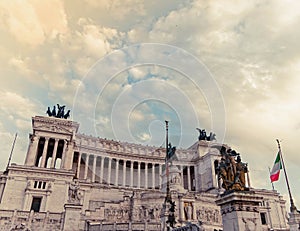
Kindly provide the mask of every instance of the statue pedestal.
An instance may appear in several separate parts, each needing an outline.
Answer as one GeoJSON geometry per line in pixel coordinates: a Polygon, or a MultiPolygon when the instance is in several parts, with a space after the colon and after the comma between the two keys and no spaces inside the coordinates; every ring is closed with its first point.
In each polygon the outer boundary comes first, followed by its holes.
{"type": "Polygon", "coordinates": [[[83,230],[83,226],[81,229],[80,225],[81,217],[81,213],[82,205],[76,204],[65,204],[64,208],[65,208],[64,224],[63,231],[64,231],[83,230]]]}
{"type": "Polygon", "coordinates": [[[254,192],[244,191],[240,191],[238,192],[234,192],[223,195],[216,201],[217,205],[221,206],[221,210],[223,225],[223,231],[247,231],[249,230],[254,231],[261,231],[261,223],[260,219],[259,206],[262,201],[262,197],[255,196],[254,192]]]}
{"type": "Polygon", "coordinates": [[[289,221],[288,223],[290,227],[290,231],[299,231],[300,219],[300,213],[296,210],[297,211],[290,212],[289,215],[289,221]]]}

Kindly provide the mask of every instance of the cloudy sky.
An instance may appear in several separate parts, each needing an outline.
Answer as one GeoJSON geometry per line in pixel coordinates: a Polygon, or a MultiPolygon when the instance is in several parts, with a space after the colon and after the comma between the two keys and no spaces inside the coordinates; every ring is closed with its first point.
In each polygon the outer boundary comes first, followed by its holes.
{"type": "MultiPolygon", "coordinates": [[[[29,1],[5,0],[0,2],[0,71],[1,75],[0,96],[0,168],[5,169],[15,133],[19,132],[12,162],[22,164],[27,150],[28,135],[31,131],[31,116],[45,115],[46,109],[59,103],[72,111],[71,119],[80,122],[80,132],[106,138],[161,146],[164,139],[164,120],[170,120],[170,138],[175,146],[186,148],[197,141],[198,131],[194,128],[199,127],[216,133],[218,141],[226,143],[241,153],[242,160],[249,163],[252,187],[271,189],[267,167],[272,167],[277,151],[276,137],[281,140],[285,162],[296,204],[300,208],[299,150],[300,124],[299,78],[300,68],[300,33],[298,29],[300,22],[300,3],[296,1],[225,1],[176,1],[103,0],[29,1]]],[[[283,175],[275,186],[286,198],[287,192],[283,175]]]]}

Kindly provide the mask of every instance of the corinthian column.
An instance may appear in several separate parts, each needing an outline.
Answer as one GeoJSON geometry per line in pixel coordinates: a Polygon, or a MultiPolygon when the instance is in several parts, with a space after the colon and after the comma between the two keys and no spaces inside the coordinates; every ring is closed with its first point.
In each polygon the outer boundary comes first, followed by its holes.
{"type": "Polygon", "coordinates": [[[86,154],[85,166],[84,179],[87,179],[88,171],[89,160],[89,156],[90,155],[86,154]]]}
{"type": "Polygon", "coordinates": [[[108,168],[108,176],[107,183],[110,184],[111,183],[110,178],[111,180],[111,167],[112,159],[111,158],[107,158],[109,159],[108,168]]]}
{"type": "Polygon", "coordinates": [[[155,165],[156,164],[152,163],[152,188],[155,189],[155,165]]]}
{"type": "Polygon", "coordinates": [[[105,157],[101,156],[101,162],[100,177],[100,183],[103,183],[103,179],[104,165],[105,157]]]}
{"type": "Polygon", "coordinates": [[[187,171],[188,185],[188,190],[191,191],[191,181],[190,170],[190,166],[187,166],[187,171]]]}
{"type": "Polygon", "coordinates": [[[131,165],[130,174],[130,186],[133,187],[133,163],[135,162],[131,161],[131,165]]]}
{"type": "Polygon", "coordinates": [[[42,157],[41,166],[39,167],[45,167],[46,158],[47,156],[48,144],[49,138],[47,137],[45,137],[45,142],[44,144],[42,157]]]}
{"type": "Polygon", "coordinates": [[[148,186],[148,163],[145,163],[145,187],[147,190],[148,186]]]}
{"type": "Polygon", "coordinates": [[[126,184],[126,160],[123,160],[123,185],[125,188],[126,184]]]}
{"type": "Polygon", "coordinates": [[[140,188],[141,173],[141,162],[138,162],[138,178],[137,187],[140,188]]]}
{"type": "Polygon", "coordinates": [[[51,168],[55,168],[55,164],[56,160],[57,150],[59,139],[55,139],[55,142],[53,151],[52,155],[51,168]]]}
{"type": "Polygon", "coordinates": [[[93,165],[92,178],[92,182],[95,182],[96,168],[96,162],[97,156],[95,155],[93,155],[93,165]]]}
{"type": "Polygon", "coordinates": [[[118,186],[118,182],[119,168],[119,160],[116,159],[116,163],[115,176],[115,185],[118,186]]]}
{"type": "Polygon", "coordinates": [[[78,157],[77,173],[77,179],[79,179],[80,175],[81,160],[81,156],[82,154],[80,151],[78,157]]]}

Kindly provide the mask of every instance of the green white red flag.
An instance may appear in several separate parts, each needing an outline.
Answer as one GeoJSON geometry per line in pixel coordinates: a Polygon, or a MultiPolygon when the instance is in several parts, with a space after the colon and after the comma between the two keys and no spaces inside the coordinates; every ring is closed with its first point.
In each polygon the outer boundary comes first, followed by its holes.
{"type": "Polygon", "coordinates": [[[282,169],[282,165],[280,155],[280,150],[277,155],[275,160],[274,165],[270,173],[270,176],[271,182],[277,181],[279,179],[280,169],[282,169]]]}

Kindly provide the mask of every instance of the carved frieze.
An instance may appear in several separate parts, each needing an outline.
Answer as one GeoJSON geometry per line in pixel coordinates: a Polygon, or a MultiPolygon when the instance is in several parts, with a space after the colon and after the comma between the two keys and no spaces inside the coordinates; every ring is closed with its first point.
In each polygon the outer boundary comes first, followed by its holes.
{"type": "Polygon", "coordinates": [[[143,206],[137,207],[133,209],[133,217],[132,217],[134,221],[147,220],[158,221],[160,218],[161,212],[162,214],[162,209],[161,205],[154,205],[150,206],[143,206]]]}
{"type": "Polygon", "coordinates": [[[72,135],[72,129],[68,129],[64,127],[59,126],[54,124],[55,125],[45,125],[37,126],[36,125],[35,130],[50,131],[56,133],[66,133],[72,135]]]}
{"type": "Polygon", "coordinates": [[[216,223],[214,224],[219,224],[221,222],[222,218],[219,210],[214,208],[206,207],[201,207],[196,210],[197,221],[198,220],[199,220],[206,223],[211,224],[216,223]]]}
{"type": "Polygon", "coordinates": [[[104,211],[104,217],[109,221],[118,221],[116,220],[128,221],[129,219],[129,207],[122,206],[118,208],[113,207],[105,208],[104,211]]]}
{"type": "Polygon", "coordinates": [[[129,221],[130,217],[130,213],[132,215],[131,219],[134,221],[141,221],[145,220],[150,221],[159,221],[162,210],[162,207],[159,205],[153,205],[148,207],[143,205],[141,206],[137,206],[131,209],[130,206],[124,205],[120,205],[122,206],[116,207],[110,206],[105,208],[104,211],[104,216],[106,220],[111,222],[120,220],[124,222],[125,222],[129,221]]]}

